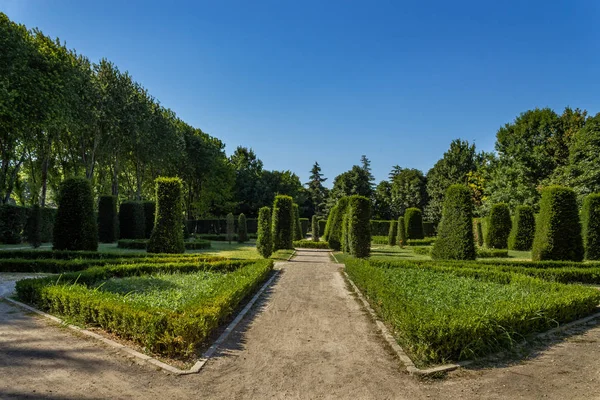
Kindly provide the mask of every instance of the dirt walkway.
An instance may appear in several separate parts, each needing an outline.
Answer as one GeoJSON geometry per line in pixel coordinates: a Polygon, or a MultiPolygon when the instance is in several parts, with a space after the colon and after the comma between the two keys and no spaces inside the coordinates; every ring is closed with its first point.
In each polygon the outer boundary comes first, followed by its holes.
{"type": "Polygon", "coordinates": [[[92,340],[81,338],[72,332],[28,315],[4,302],[0,302],[0,398],[53,398],[57,399],[94,398],[234,398],[350,398],[354,399],[499,398],[531,398],[580,399],[599,398],[600,381],[600,327],[594,326],[568,340],[551,347],[532,359],[509,367],[461,371],[441,381],[420,382],[406,375],[384,345],[373,324],[347,289],[339,271],[340,266],[329,262],[328,253],[319,251],[300,251],[293,261],[282,264],[279,276],[252,313],[238,327],[218,353],[198,375],[176,377],[135,362],[120,353],[92,340]]]}

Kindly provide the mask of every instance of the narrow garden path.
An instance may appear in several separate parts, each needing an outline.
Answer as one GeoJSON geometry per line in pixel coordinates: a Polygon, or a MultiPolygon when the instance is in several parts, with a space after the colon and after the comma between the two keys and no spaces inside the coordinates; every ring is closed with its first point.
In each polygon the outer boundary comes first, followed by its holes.
{"type": "Polygon", "coordinates": [[[446,379],[422,382],[408,376],[380,338],[375,326],[349,290],[340,272],[341,266],[330,262],[328,251],[300,250],[292,261],[276,264],[279,273],[274,283],[199,374],[176,376],[166,374],[91,339],[80,337],[73,332],[26,313],[4,302],[0,305],[0,398],[104,399],[157,398],[181,399],[198,397],[232,399],[261,398],[318,398],[389,399],[466,398],[470,399],[539,398],[569,399],[594,398],[600,388],[600,326],[591,325],[565,341],[540,350],[536,357],[517,364],[458,371],[446,379]]]}

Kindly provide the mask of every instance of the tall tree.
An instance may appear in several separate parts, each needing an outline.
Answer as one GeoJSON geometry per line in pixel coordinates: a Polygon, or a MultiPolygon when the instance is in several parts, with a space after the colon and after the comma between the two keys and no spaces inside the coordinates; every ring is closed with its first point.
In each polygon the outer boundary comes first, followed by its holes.
{"type": "Polygon", "coordinates": [[[427,179],[419,169],[400,168],[397,172],[393,170],[394,176],[391,182],[391,204],[392,216],[395,219],[402,215],[407,208],[418,208],[423,210],[427,204],[428,197],[427,190],[427,179]]]}
{"type": "Polygon", "coordinates": [[[238,146],[232,156],[230,156],[230,161],[235,171],[235,187],[234,200],[237,204],[235,211],[236,214],[243,213],[249,216],[257,215],[258,210],[262,204],[260,200],[260,186],[259,186],[263,171],[263,163],[256,155],[253,150],[242,146],[238,146]]]}
{"type": "Polygon", "coordinates": [[[375,178],[372,173],[371,170],[371,161],[368,159],[366,155],[362,155],[361,158],[361,165],[362,169],[366,172],[368,179],[369,185],[372,192],[375,188],[375,178]]]}
{"type": "Polygon", "coordinates": [[[323,177],[320,165],[315,161],[310,173],[309,181],[304,185],[308,186],[308,191],[313,204],[314,212],[317,216],[321,217],[325,216],[325,208],[326,206],[325,201],[327,194],[327,190],[322,183],[328,179],[323,177]]]}
{"type": "Polygon", "coordinates": [[[352,169],[341,174],[335,177],[333,185],[328,201],[328,206],[331,207],[336,204],[339,199],[345,196],[359,195],[371,198],[373,194],[373,190],[369,178],[368,172],[365,168],[354,165],[352,169]]]}

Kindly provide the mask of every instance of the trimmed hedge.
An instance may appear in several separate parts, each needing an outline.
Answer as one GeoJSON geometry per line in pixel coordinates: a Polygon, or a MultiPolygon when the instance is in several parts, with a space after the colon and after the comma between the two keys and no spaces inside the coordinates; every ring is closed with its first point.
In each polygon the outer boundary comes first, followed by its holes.
{"type": "MultiPolygon", "coordinates": [[[[148,243],[149,239],[119,239],[117,246],[118,248],[129,249],[133,249],[146,250],[148,243]]],[[[185,242],[185,250],[194,250],[207,249],[212,247],[210,241],[198,239],[190,242],[185,242]]]]}
{"type": "Polygon", "coordinates": [[[508,240],[512,227],[512,223],[509,209],[507,204],[503,203],[493,204],[488,220],[488,229],[486,243],[489,248],[500,249],[508,249],[508,240]]]}
{"type": "Polygon", "coordinates": [[[249,240],[248,236],[246,220],[245,214],[241,213],[238,218],[238,236],[237,240],[239,243],[243,243],[248,241],[249,240]]]}
{"type": "Polygon", "coordinates": [[[118,232],[119,218],[117,210],[117,196],[100,196],[98,207],[98,232],[99,242],[104,243],[112,243],[116,241],[118,237],[118,232]]]}
{"type": "Polygon", "coordinates": [[[437,259],[445,259],[472,260],[476,258],[476,253],[474,239],[472,229],[473,211],[473,207],[470,189],[463,185],[451,185],[447,190],[444,199],[442,217],[438,230],[438,235],[432,253],[432,258],[437,259]]]}
{"type": "Polygon", "coordinates": [[[300,224],[302,232],[303,237],[311,230],[312,232],[312,223],[309,227],[309,219],[307,218],[300,218],[300,224]]]}
{"type": "Polygon", "coordinates": [[[354,195],[349,197],[348,206],[346,213],[347,223],[347,230],[348,252],[352,255],[358,258],[364,258],[370,255],[371,232],[369,223],[371,214],[371,203],[369,199],[363,196],[354,195]]]}
{"type": "MultiPolygon", "coordinates": [[[[194,234],[193,237],[197,239],[200,239],[212,241],[219,241],[223,242],[228,241],[228,239],[226,235],[211,234],[194,234]]],[[[254,234],[248,234],[248,238],[251,239],[256,239],[258,235],[254,234]]],[[[238,240],[238,236],[234,234],[233,239],[231,240],[236,241],[238,240]]]]}
{"type": "Polygon", "coordinates": [[[321,249],[325,249],[329,250],[329,245],[328,243],[323,241],[303,240],[298,240],[300,241],[295,241],[293,242],[294,248],[302,248],[321,249]]]}
{"type": "Polygon", "coordinates": [[[41,246],[42,240],[41,242],[42,215],[40,206],[36,204],[31,208],[28,223],[28,241],[32,247],[37,248],[41,246]]]}
{"type": "Polygon", "coordinates": [[[543,189],[540,204],[540,214],[536,229],[532,250],[532,260],[536,261],[547,260],[561,260],[582,261],[584,257],[584,247],[581,233],[582,229],[579,217],[575,192],[571,189],[558,186],[550,186],[543,189]]]}
{"type": "Polygon", "coordinates": [[[415,239],[407,240],[407,241],[406,245],[411,246],[431,246],[435,243],[437,238],[435,237],[431,237],[429,238],[419,239],[415,239]]]}
{"type": "Polygon", "coordinates": [[[317,215],[313,215],[312,218],[312,230],[311,234],[312,238],[312,241],[318,242],[320,239],[320,233],[318,219],[317,215]]]}
{"type": "Polygon", "coordinates": [[[150,253],[181,253],[185,252],[185,248],[181,218],[183,214],[182,189],[182,180],[177,178],[160,177],[155,180],[156,184],[156,215],[154,227],[148,243],[147,251],[150,253]]]}
{"type": "Polygon", "coordinates": [[[121,203],[119,211],[119,238],[124,239],[142,239],[146,238],[144,205],[142,202],[134,201],[127,201],[121,203]]]}
{"type": "Polygon", "coordinates": [[[149,239],[151,236],[154,226],[156,215],[155,216],[156,210],[156,206],[155,202],[151,201],[142,202],[144,210],[144,215],[145,225],[144,223],[145,231],[145,237],[149,239]]]}
{"type": "Polygon", "coordinates": [[[53,250],[79,250],[96,251],[98,246],[98,229],[94,212],[94,205],[91,184],[86,178],[70,178],[63,181],[60,185],[58,199],[58,209],[54,227],[53,242],[53,250]]]}
{"type": "Polygon", "coordinates": [[[257,249],[258,253],[264,258],[268,258],[272,255],[273,251],[273,245],[272,228],[271,217],[272,213],[270,208],[265,206],[265,207],[260,208],[258,216],[258,226],[257,249]]]}
{"type": "Polygon", "coordinates": [[[473,231],[475,243],[480,247],[484,246],[484,239],[482,225],[481,221],[479,219],[475,218],[473,221],[473,231]]]}
{"type": "Polygon", "coordinates": [[[405,227],[407,240],[414,239],[423,239],[424,237],[423,225],[422,214],[421,210],[417,208],[408,208],[405,212],[404,217],[405,227]]]}
{"type": "Polygon", "coordinates": [[[23,233],[28,217],[28,208],[16,206],[13,205],[5,204],[0,206],[0,242],[7,244],[18,244],[22,242],[23,238],[23,233]]]}
{"type": "Polygon", "coordinates": [[[234,240],[235,230],[235,221],[234,217],[232,213],[228,213],[226,217],[226,237],[228,242],[231,243],[232,240],[234,240]]]}
{"type": "Polygon", "coordinates": [[[284,249],[293,249],[294,228],[295,224],[294,221],[295,217],[293,207],[293,201],[292,197],[284,195],[277,195],[274,200],[272,222],[273,251],[284,249]]]}
{"type": "Polygon", "coordinates": [[[388,239],[388,245],[393,246],[397,244],[397,221],[390,221],[388,239]]]}
{"type": "Polygon", "coordinates": [[[589,260],[600,260],[600,193],[588,195],[584,200],[582,211],[582,216],[583,236],[585,252],[585,258],[589,260]]]}
{"type": "Polygon", "coordinates": [[[397,232],[398,244],[401,248],[402,247],[407,244],[406,234],[406,230],[404,220],[404,216],[400,216],[398,219],[397,224],[397,232]]]}
{"type": "Polygon", "coordinates": [[[342,197],[332,209],[330,214],[331,220],[330,226],[328,231],[328,235],[325,239],[329,244],[331,249],[338,251],[342,250],[342,246],[343,244],[342,239],[343,221],[346,210],[348,206],[348,197],[342,197]]]}
{"type": "Polygon", "coordinates": [[[319,231],[320,231],[323,238],[327,237],[326,236],[327,222],[329,221],[325,220],[319,220],[318,223],[319,227],[319,231]]]}
{"type": "Polygon", "coordinates": [[[423,232],[425,237],[432,237],[436,236],[436,229],[435,224],[431,222],[423,221],[423,232]]]}
{"type": "Polygon", "coordinates": [[[293,206],[294,224],[293,228],[294,236],[294,240],[303,240],[305,237],[305,233],[302,233],[302,227],[300,222],[299,211],[299,205],[294,203],[293,206]]]}
{"type": "Polygon", "coordinates": [[[525,205],[516,207],[514,223],[509,238],[508,245],[510,250],[527,251],[531,250],[535,233],[535,218],[533,208],[529,206],[525,205]]]}
{"type": "Polygon", "coordinates": [[[389,234],[390,224],[391,221],[385,220],[371,220],[370,222],[370,226],[372,235],[377,236],[386,236],[389,234]]]}

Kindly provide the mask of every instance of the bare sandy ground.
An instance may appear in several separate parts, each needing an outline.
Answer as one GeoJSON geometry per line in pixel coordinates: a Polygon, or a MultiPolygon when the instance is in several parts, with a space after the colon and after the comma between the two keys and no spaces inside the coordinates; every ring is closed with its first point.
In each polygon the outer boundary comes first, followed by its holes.
{"type": "Polygon", "coordinates": [[[587,326],[565,340],[538,348],[532,357],[517,364],[462,370],[440,380],[420,381],[407,375],[380,338],[372,322],[347,288],[336,264],[330,263],[327,253],[301,250],[293,261],[282,264],[281,273],[251,314],[245,318],[218,353],[198,375],[173,376],[136,361],[93,340],[81,337],[71,331],[30,315],[4,302],[0,302],[0,398],[104,399],[157,398],[174,399],[195,398],[244,399],[248,398],[357,399],[547,399],[600,399],[600,325],[587,326]]]}

